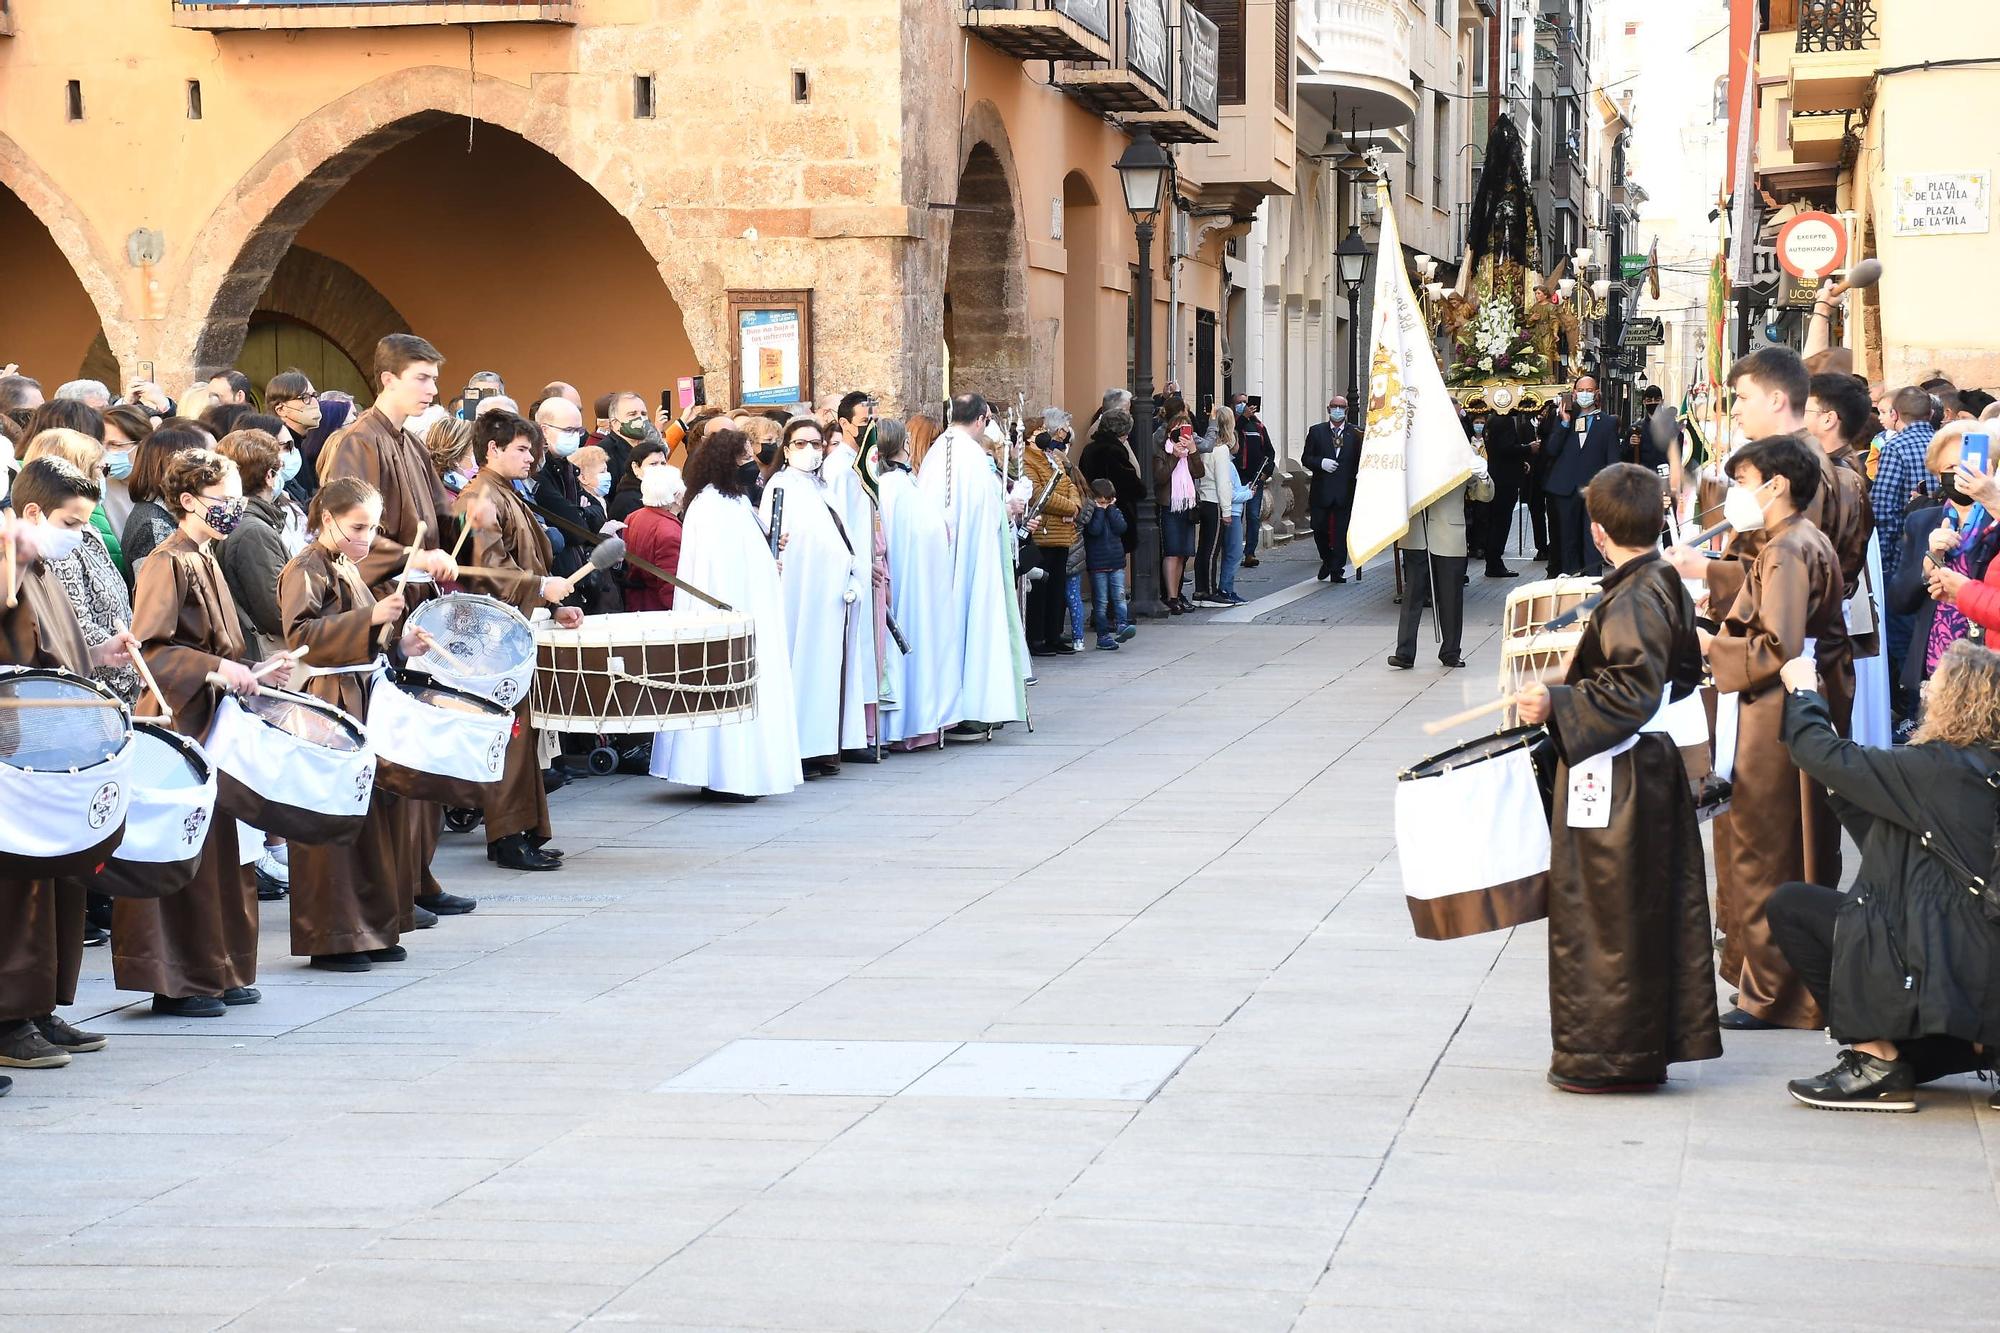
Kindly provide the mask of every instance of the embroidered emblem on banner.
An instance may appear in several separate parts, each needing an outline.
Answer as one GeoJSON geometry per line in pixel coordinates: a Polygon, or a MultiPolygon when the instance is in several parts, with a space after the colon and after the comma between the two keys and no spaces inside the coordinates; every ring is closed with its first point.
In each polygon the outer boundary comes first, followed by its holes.
{"type": "Polygon", "coordinates": [[[504,706],[511,707],[514,703],[520,687],[512,677],[501,679],[495,688],[494,693],[494,701],[504,706]]]}
{"type": "Polygon", "coordinates": [[[189,812],[184,820],[182,840],[184,847],[191,849],[199,844],[207,819],[207,810],[196,809],[189,812]]]}
{"type": "Polygon", "coordinates": [[[373,783],[374,769],[372,764],[357,772],[355,787],[357,801],[365,803],[368,798],[370,789],[373,783]]]}
{"type": "Polygon", "coordinates": [[[89,826],[94,830],[104,827],[116,805],[120,790],[117,782],[105,782],[93,796],[88,813],[89,826]]]}
{"type": "Polygon", "coordinates": [[[486,757],[486,764],[488,771],[497,777],[503,772],[505,749],[508,738],[497,734],[490,743],[486,757]]]}

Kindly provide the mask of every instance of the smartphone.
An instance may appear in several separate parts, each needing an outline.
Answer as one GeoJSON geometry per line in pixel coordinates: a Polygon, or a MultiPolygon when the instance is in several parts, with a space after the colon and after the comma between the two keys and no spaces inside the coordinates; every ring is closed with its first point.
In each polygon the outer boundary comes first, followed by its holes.
{"type": "Polygon", "coordinates": [[[664,412],[672,412],[674,405],[674,389],[663,389],[660,394],[659,405],[660,410],[664,412]]]}
{"type": "Polygon", "coordinates": [[[474,419],[477,406],[484,395],[483,389],[469,387],[462,393],[460,412],[460,418],[469,421],[474,419]]]}
{"type": "Polygon", "coordinates": [[[155,363],[151,361],[140,361],[138,365],[138,380],[150,383],[155,382],[155,363]]]}
{"type": "Polygon", "coordinates": [[[676,391],[681,415],[685,416],[690,411],[696,402],[693,377],[684,377],[678,378],[676,391]]]}
{"type": "Polygon", "coordinates": [[[1247,400],[1249,411],[1256,413],[1261,413],[1262,403],[1261,395],[1248,395],[1247,400]]]}
{"type": "Polygon", "coordinates": [[[1983,433],[1965,435],[1963,439],[1961,455],[1962,464],[1983,474],[1991,473],[1990,448],[1990,437],[1983,433]]]}
{"type": "Polygon", "coordinates": [[[692,376],[693,401],[696,406],[706,405],[707,401],[705,390],[705,376],[701,375],[692,376]]]}

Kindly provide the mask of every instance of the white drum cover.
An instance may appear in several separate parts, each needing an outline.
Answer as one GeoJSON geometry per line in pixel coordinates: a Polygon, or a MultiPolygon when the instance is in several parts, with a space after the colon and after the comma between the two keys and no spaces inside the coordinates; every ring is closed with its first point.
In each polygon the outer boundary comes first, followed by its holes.
{"type": "MultiPolygon", "coordinates": [[[[136,730],[133,750],[132,795],[125,836],[115,856],[120,861],[161,865],[183,861],[199,853],[213,816],[217,790],[213,772],[203,773],[175,746],[142,728],[136,730]]],[[[255,839],[261,852],[262,838],[255,839]]]]}
{"type": "Polygon", "coordinates": [[[222,699],[205,748],[215,766],[267,801],[337,817],[360,817],[367,812],[372,793],[375,759],[369,747],[349,752],[336,751],[300,739],[245,712],[232,696],[222,699]]]}
{"type": "Polygon", "coordinates": [[[1543,806],[1532,757],[1524,747],[1508,754],[1395,785],[1395,828],[1402,883],[1407,897],[1418,900],[1435,899],[1524,880],[1549,872],[1551,861],[1549,818],[1543,806]]]}
{"type": "Polygon", "coordinates": [[[413,770],[480,784],[497,783],[503,776],[507,751],[515,719],[511,711],[485,715],[429,706],[410,696],[384,675],[375,676],[369,699],[368,735],[379,760],[413,770]]]}
{"type": "Polygon", "coordinates": [[[131,795],[132,743],[129,737],[117,754],[80,770],[26,770],[0,765],[0,850],[19,858],[52,859],[78,854],[115,839],[127,820],[131,795]]]}

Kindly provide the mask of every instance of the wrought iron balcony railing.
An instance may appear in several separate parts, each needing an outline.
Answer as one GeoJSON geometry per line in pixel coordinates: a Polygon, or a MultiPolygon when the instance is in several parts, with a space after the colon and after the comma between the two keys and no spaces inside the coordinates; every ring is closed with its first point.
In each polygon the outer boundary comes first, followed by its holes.
{"type": "Polygon", "coordinates": [[[1872,47],[1878,43],[1877,14],[1873,0],[1799,0],[1795,49],[1797,53],[1821,53],[1859,51],[1872,47]]]}

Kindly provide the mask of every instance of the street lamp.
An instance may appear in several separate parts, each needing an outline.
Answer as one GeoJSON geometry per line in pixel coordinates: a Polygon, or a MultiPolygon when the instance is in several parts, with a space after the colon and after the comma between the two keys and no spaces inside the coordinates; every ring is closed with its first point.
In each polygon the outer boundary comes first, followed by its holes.
{"type": "Polygon", "coordinates": [[[1141,491],[1137,506],[1130,613],[1136,616],[1160,618],[1169,614],[1162,599],[1160,535],[1151,472],[1157,464],[1151,438],[1153,381],[1152,366],[1153,278],[1151,252],[1155,220],[1162,207],[1173,160],[1147,129],[1141,126],[1115,165],[1127,207],[1135,222],[1137,261],[1133,401],[1132,406],[1134,455],[1148,461],[1141,469],[1141,491]]]}
{"type": "Polygon", "coordinates": [[[1349,375],[1348,379],[1349,421],[1353,422],[1356,405],[1359,401],[1358,390],[1361,331],[1359,325],[1361,315],[1359,301],[1360,288],[1364,277],[1369,250],[1357,224],[1352,224],[1335,252],[1340,280],[1347,289],[1350,333],[1349,375]]]}

